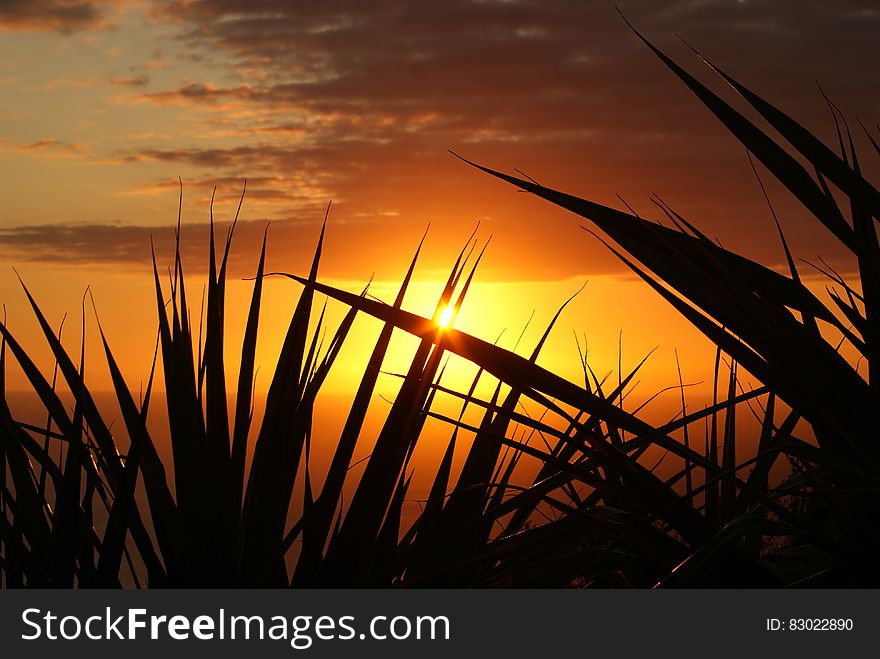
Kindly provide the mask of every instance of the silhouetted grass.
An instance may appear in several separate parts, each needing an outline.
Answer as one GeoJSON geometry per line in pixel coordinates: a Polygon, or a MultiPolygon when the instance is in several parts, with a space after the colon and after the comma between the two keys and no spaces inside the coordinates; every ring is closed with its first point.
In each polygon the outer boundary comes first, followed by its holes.
{"type": "Polygon", "coordinates": [[[179,247],[166,290],[152,259],[159,326],[156,367],[163,369],[174,476],[172,487],[147,426],[154,374],[137,404],[101,331],[103,349],[130,444],[124,455],[84,381],[85,346],[76,365],[25,288],[73,405],[72,411],[5,324],[0,324],[0,573],[6,586],[220,586],[719,586],[876,585],[875,551],[879,546],[877,292],[880,281],[880,254],[874,222],[880,214],[880,194],[862,176],[848,127],[838,156],[788,117],[719,70],[714,69],[781,135],[795,156],[648,42],[644,42],[854,257],[861,279],[856,285],[836,276],[830,306],[806,289],[782,235],[790,271],[786,276],[718,246],[672,209],[658,202],[675,229],[482,167],[484,171],[587,218],[610,239],[607,247],[717,346],[712,405],[689,412],[679,372],[681,413],[665,424],[651,424],[621,404],[641,364],[612,387],[595,376],[582,354],[583,384],[568,381],[536,363],[558,313],[527,357],[437,322],[444,308],[461,308],[481,258],[472,235],[455,261],[431,319],[402,309],[421,248],[420,243],[392,305],[319,282],[323,227],[308,276],[286,275],[302,285],[270,382],[264,415],[254,429],[252,392],[265,263],[265,240],[256,270],[235,388],[227,381],[224,360],[225,291],[232,229],[218,252],[212,222],[204,326],[193,332],[179,247]],[[324,479],[315,479],[310,466],[316,398],[361,313],[384,323],[349,408],[324,479]],[[420,341],[358,480],[350,468],[394,330],[414,335],[420,341]],[[445,422],[451,433],[419,516],[408,526],[401,519],[414,474],[410,462],[428,419],[445,422]],[[45,429],[15,420],[3,386],[8,355],[17,362],[50,419],[45,429]],[[442,384],[445,359],[451,352],[480,369],[466,392],[442,384]],[[324,314],[315,317],[316,296],[332,297],[350,309],[324,346],[324,314]],[[840,353],[829,329],[844,337],[869,368],[867,380],[840,353]],[[794,468],[784,483],[773,482],[771,471],[782,460],[794,468]],[[455,417],[434,403],[437,395],[461,402],[455,417]],[[760,379],[761,386],[743,391],[739,368],[760,379]],[[756,419],[754,432],[736,421],[743,405],[756,419]],[[738,462],[736,448],[750,442],[756,445],[753,457],[738,462]],[[794,434],[801,420],[809,425],[815,440],[794,434]],[[482,380],[493,382],[488,399],[476,395],[482,380]],[[464,454],[461,470],[453,470],[455,453],[464,454]]]}
{"type": "Polygon", "coordinates": [[[251,430],[254,359],[264,277],[265,243],[258,263],[241,351],[242,358],[231,417],[228,413],[223,350],[225,280],[232,230],[218,255],[211,234],[204,329],[197,338],[192,332],[183,267],[177,250],[167,292],[153,267],[160,334],[153,366],[163,370],[174,475],[172,486],[145,421],[154,398],[152,372],[140,405],[135,402],[102,329],[100,338],[130,445],[124,456],[82,377],[84,349],[77,368],[26,288],[27,295],[74,403],[73,416],[4,323],[0,367],[5,368],[7,351],[15,358],[50,418],[49,431],[16,421],[3,396],[3,577],[7,586],[116,586],[126,583],[151,586],[562,585],[593,578],[597,556],[624,572],[631,564],[647,576],[628,576],[624,582],[650,586],[713,534],[697,505],[698,489],[683,495],[675,489],[680,477],[666,483],[638,460],[651,445],[659,446],[714,479],[736,478],[671,436],[682,428],[764,394],[763,389],[737,396],[657,429],[617,405],[638,368],[606,395],[599,381],[580,387],[538,366],[536,362],[561,308],[527,358],[437,323],[449,303],[458,314],[482,257],[472,236],[456,260],[432,318],[418,317],[401,309],[421,248],[420,244],[392,306],[334,289],[316,281],[324,236],[322,229],[308,278],[290,276],[304,284],[280,352],[259,427],[251,430]],[[315,401],[357,315],[363,311],[385,322],[356,391],[325,476],[318,487],[309,467],[315,401]],[[358,482],[348,483],[354,452],[394,329],[400,327],[421,339],[358,482]],[[402,508],[414,472],[408,464],[428,418],[449,422],[453,432],[421,514],[410,527],[402,526],[402,508]],[[447,351],[467,358],[482,367],[467,393],[440,384],[447,351]],[[323,316],[312,318],[317,293],[337,298],[352,307],[323,349],[323,316]],[[437,394],[461,400],[461,415],[453,420],[433,406],[437,394]],[[491,401],[474,396],[479,379],[497,379],[491,401]],[[522,460],[540,464],[533,481],[521,481],[517,468],[522,460]],[[468,426],[464,414],[468,407],[483,410],[479,427],[468,426]],[[460,474],[452,473],[455,446],[466,453],[460,474]],[[546,410],[536,419],[521,404],[527,398],[546,410]],[[246,469],[248,436],[252,437],[253,461],[246,469]],[[45,442],[66,449],[63,461],[45,442]],[[136,496],[140,479],[146,501],[136,496]]]}
{"type": "MultiPolygon", "coordinates": [[[[764,383],[770,392],[754,467],[744,484],[724,475],[707,490],[706,519],[718,530],[661,585],[700,583],[711,565],[722,565],[729,556],[720,547],[755,547],[759,534],[772,531],[767,513],[784,520],[793,539],[788,549],[767,559],[784,583],[870,585],[878,583],[876,551],[880,545],[880,441],[878,419],[880,411],[880,357],[877,352],[880,255],[875,222],[880,218],[880,193],[863,177],[850,129],[835,106],[829,101],[838,128],[839,156],[798,123],[705,59],[706,64],[753,108],[786,142],[779,143],[636,32],[638,36],[795,198],[854,259],[858,281],[850,283],[833,271],[829,271],[829,303],[820,302],[804,285],[784,237],[779,229],[789,268],[787,277],[716,245],[687,220],[658,200],[658,204],[675,229],[477,165],[480,169],[588,219],[619,247],[606,242],[610,250],[727,354],[764,383]],[[751,492],[775,499],[791,497],[798,502],[787,515],[762,505],[757,519],[753,510],[734,501],[737,486],[745,497],[751,492]],[[797,467],[795,475],[779,488],[768,488],[767,477],[773,463],[783,454],[797,467]],[[808,443],[792,434],[800,417],[809,423],[816,440],[808,443]],[[773,420],[777,397],[789,408],[780,425],[773,420]],[[845,342],[856,352],[857,359],[845,359],[839,350],[845,342]],[[865,364],[867,377],[860,375],[857,364],[865,364]]],[[[727,413],[720,464],[723,474],[733,473],[734,415],[727,413]]],[[[709,458],[717,463],[716,427],[714,423],[709,458]]],[[[874,149],[880,152],[873,137],[864,130],[874,149]]],[[[732,374],[728,399],[735,390],[732,374]]]]}

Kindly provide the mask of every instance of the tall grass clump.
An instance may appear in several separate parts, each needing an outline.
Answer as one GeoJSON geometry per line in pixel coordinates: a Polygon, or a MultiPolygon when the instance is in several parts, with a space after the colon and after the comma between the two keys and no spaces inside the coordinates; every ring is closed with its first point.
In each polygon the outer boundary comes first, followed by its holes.
{"type": "MultiPolygon", "coordinates": [[[[704,63],[778,135],[774,138],[634,30],[644,43],[722,123],[773,178],[783,185],[826,232],[828,241],[839,244],[850,257],[855,274],[845,278],[829,267],[820,268],[827,278],[828,300],[822,302],[806,287],[777,220],[777,226],[789,271],[783,274],[717,245],[694,225],[658,199],[656,203],[674,228],[477,165],[479,169],[587,219],[611,241],[600,238],[616,256],[733,360],[759,379],[769,391],[765,424],[747,482],[735,486],[745,496],[752,492],[796,504],[785,518],[791,526],[790,564],[781,556],[772,557],[786,581],[806,585],[876,585],[880,576],[875,558],[880,542],[880,321],[880,255],[876,223],[880,217],[880,192],[864,177],[851,131],[839,109],[826,97],[837,128],[838,154],[796,121],[697,53],[704,63]],[[786,456],[796,471],[786,483],[768,491],[767,474],[779,456],[786,456]],[[793,434],[799,419],[808,423],[812,436],[809,442],[793,434]],[[770,410],[777,400],[786,406],[780,422],[770,410]]],[[[707,505],[707,520],[717,527],[708,547],[736,542],[743,544],[769,528],[737,516],[718,529],[719,507],[707,505]]],[[[692,580],[720,555],[704,547],[688,560],[670,581],[692,580]]],[[[874,151],[880,153],[876,139],[860,124],[874,151]]]]}
{"type": "MultiPolygon", "coordinates": [[[[84,379],[85,343],[77,360],[69,355],[27,288],[23,287],[55,360],[60,379],[50,383],[3,322],[0,367],[4,376],[8,354],[18,363],[50,420],[43,428],[19,421],[2,395],[2,575],[6,586],[417,586],[654,585],[713,535],[696,502],[702,490],[692,472],[703,470],[708,485],[736,476],[672,436],[766,394],[763,389],[737,393],[732,371],[728,399],[656,429],[619,405],[638,368],[608,391],[583,361],[584,384],[575,385],[536,364],[561,307],[527,357],[438,323],[442,310],[451,306],[456,316],[469,290],[482,255],[473,236],[458,255],[430,319],[401,308],[422,246],[418,247],[391,305],[333,288],[316,280],[325,236],[322,227],[308,276],[286,275],[302,284],[270,383],[263,417],[254,429],[252,391],[265,265],[265,239],[254,278],[236,385],[227,382],[223,359],[226,273],[234,223],[221,250],[216,250],[212,220],[205,310],[198,336],[192,331],[184,270],[178,245],[166,289],[153,258],[159,344],[145,392],[137,403],[118,366],[107,336],[99,334],[129,446],[111,431],[112,419],[99,410],[84,379]],[[359,313],[379,318],[383,326],[352,399],[325,474],[316,477],[311,468],[313,437],[314,403],[359,313]],[[359,479],[352,477],[356,444],[364,439],[366,417],[395,328],[421,339],[378,433],[359,479]],[[428,420],[445,422],[452,432],[418,517],[405,526],[402,512],[414,474],[410,461],[428,420]],[[174,478],[169,477],[147,423],[156,368],[161,368],[174,478]],[[643,463],[652,446],[671,453],[687,466],[687,496],[676,490],[683,476],[664,479],[643,463]],[[466,393],[441,383],[450,352],[480,366],[466,393]],[[319,294],[338,299],[351,307],[324,346],[324,314],[313,315],[319,294]],[[438,395],[461,404],[456,418],[434,403],[438,395]],[[475,395],[479,381],[492,379],[490,399],[475,395]],[[455,451],[462,455],[462,468],[453,470],[455,451]]],[[[734,556],[729,563],[758,584],[764,573],[744,556],[734,556]]]]}
{"type": "MultiPolygon", "coordinates": [[[[255,355],[263,286],[266,242],[264,237],[241,349],[241,365],[236,386],[227,383],[224,359],[225,288],[234,221],[221,252],[216,249],[212,216],[203,334],[193,335],[179,237],[168,290],[162,286],[154,255],[153,270],[159,326],[157,356],[141,403],[135,402],[102,329],[101,341],[129,444],[124,453],[83,379],[85,339],[78,363],[67,353],[26,286],[22,285],[75,406],[70,414],[53,380],[51,386],[5,323],[1,323],[0,382],[4,382],[7,354],[14,357],[49,416],[46,429],[16,421],[2,388],[0,392],[0,495],[4,586],[118,586],[128,578],[137,586],[287,586],[294,583],[314,584],[339,580],[324,568],[324,550],[335,531],[349,532],[349,522],[338,527],[343,486],[391,336],[391,328],[382,331],[356,393],[324,484],[317,490],[310,476],[309,457],[315,399],[352,326],[357,311],[349,311],[324,347],[324,315],[313,318],[314,291],[306,286],[293,309],[259,427],[252,429],[255,355]],[[174,477],[172,486],[147,425],[156,366],[162,369],[174,477]],[[302,540],[295,576],[287,568],[293,545],[302,540]],[[300,510],[290,511],[297,484],[305,490],[300,510]],[[146,506],[135,496],[139,481],[144,489],[146,506]],[[254,458],[246,469],[249,437],[254,458]]],[[[373,516],[360,515],[359,552],[386,535],[395,541],[406,480],[399,477],[418,432],[419,414],[430,393],[421,380],[433,378],[440,359],[422,347],[376,446],[383,458],[383,469],[366,467],[370,480],[360,487],[351,505],[366,503],[373,516]]],[[[386,560],[367,551],[356,573],[365,584],[372,573],[384,574],[386,560]]],[[[438,304],[444,309],[466,265],[462,253],[438,304]]],[[[316,278],[325,233],[322,227],[308,281],[316,278]]],[[[414,257],[395,304],[400,305],[416,264],[414,257]]]]}
{"type": "Polygon", "coordinates": [[[0,325],[0,576],[8,587],[220,586],[607,587],[874,585],[880,580],[874,558],[880,544],[878,295],[880,258],[875,222],[880,216],[880,194],[862,175],[848,126],[842,124],[838,155],[800,125],[713,65],[709,65],[780,136],[773,138],[643,38],[654,52],[854,258],[857,279],[832,276],[830,298],[823,303],[806,286],[780,229],[789,272],[780,273],[715,244],[692,223],[658,201],[672,228],[477,165],[482,170],[592,221],[611,251],[708,338],[716,348],[712,403],[691,411],[678,373],[681,412],[665,423],[653,424],[623,403],[644,361],[612,383],[597,376],[581,353],[582,381],[572,382],[539,365],[540,354],[563,308],[552,318],[537,343],[523,354],[439,323],[442,309],[461,309],[482,256],[473,235],[456,257],[431,318],[407,312],[403,304],[422,247],[420,243],[392,303],[340,289],[318,279],[327,218],[306,274],[283,274],[300,285],[258,424],[253,417],[253,387],[264,278],[265,273],[265,238],[255,273],[236,383],[229,382],[224,361],[227,267],[235,222],[218,250],[211,219],[206,303],[198,334],[193,331],[179,241],[166,285],[152,257],[159,344],[152,368],[163,372],[164,401],[154,402],[152,373],[140,402],[133,396],[102,330],[101,339],[128,445],[115,436],[85,383],[85,340],[77,357],[68,354],[29,290],[23,288],[56,362],[57,381],[41,371],[4,321],[0,325]],[[325,474],[315,475],[310,458],[315,442],[329,439],[314,432],[315,403],[354,323],[379,321],[381,330],[354,392],[325,474]],[[413,455],[429,421],[443,423],[449,434],[414,522],[404,522],[403,505],[412,499],[413,455]],[[21,422],[11,408],[3,385],[8,358],[16,361],[50,420],[44,428],[21,422]],[[374,437],[364,423],[380,377],[398,377],[400,384],[374,437]],[[174,479],[171,483],[146,419],[157,403],[167,413],[174,479]],[[400,332],[418,337],[418,347],[404,373],[383,372],[392,336],[400,332]],[[443,379],[451,354],[478,366],[468,390],[452,388],[443,379]],[[315,313],[323,296],[348,306],[347,314],[324,342],[324,313],[315,313]],[[370,456],[356,473],[355,446],[368,441],[370,456]],[[844,342],[867,368],[866,378],[840,351],[844,342]],[[737,449],[751,444],[755,454],[741,461],[737,449]],[[458,414],[436,403],[440,397],[457,404],[458,414]],[[755,387],[744,385],[743,370],[761,382],[755,387]],[[774,476],[786,464],[792,473],[781,481],[774,476]],[[755,418],[755,424],[738,423],[738,413],[755,418]]]}

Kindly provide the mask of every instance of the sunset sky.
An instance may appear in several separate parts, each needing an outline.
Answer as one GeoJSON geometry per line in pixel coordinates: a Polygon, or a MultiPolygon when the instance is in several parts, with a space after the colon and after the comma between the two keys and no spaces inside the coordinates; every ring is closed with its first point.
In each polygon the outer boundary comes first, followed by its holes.
{"type": "MultiPolygon", "coordinates": [[[[184,258],[191,271],[204,270],[208,200],[217,186],[216,218],[230,219],[245,179],[249,182],[232,264],[235,279],[254,273],[263,228],[269,221],[269,270],[305,272],[326,205],[333,201],[321,277],[354,291],[375,274],[378,295],[387,300],[429,222],[431,227],[419,276],[421,295],[408,300],[408,308],[429,314],[437,282],[479,220],[481,241],[493,237],[460,326],[490,340],[507,327],[509,348],[534,309],[537,333],[562,301],[589,281],[561,328],[549,365],[566,363],[578,372],[572,331],[587,333],[593,355],[606,369],[616,368],[619,331],[625,334],[625,363],[632,365],[655,345],[662,345],[655,385],[671,384],[674,346],[690,357],[697,380],[706,366],[692,331],[634,281],[599,242],[579,228],[578,218],[475,171],[450,155],[447,149],[501,170],[520,169],[540,183],[617,207],[619,195],[646,217],[657,217],[649,198],[655,193],[728,247],[775,267],[784,257],[745,151],[631,33],[610,2],[545,0],[391,1],[147,0],[0,2],[0,300],[6,304],[10,326],[30,345],[39,343],[11,267],[16,267],[56,324],[67,311],[77,318],[84,289],[91,284],[112,343],[135,384],[148,370],[155,333],[155,307],[150,288],[150,236],[161,262],[169,263],[180,176],[184,191],[184,258]]],[[[620,8],[646,35],[719,90],[723,88],[675,34],[829,141],[835,130],[816,81],[850,118],[876,124],[880,82],[876,73],[880,16],[875,3],[737,0],[619,1],[620,8]]],[[[821,231],[782,190],[767,186],[796,254],[808,260],[837,258],[821,231]]],[[[270,292],[283,314],[267,313],[265,355],[271,354],[298,288],[280,281],[270,292]]],[[[234,283],[230,304],[247,305],[250,283],[234,283]]]]}

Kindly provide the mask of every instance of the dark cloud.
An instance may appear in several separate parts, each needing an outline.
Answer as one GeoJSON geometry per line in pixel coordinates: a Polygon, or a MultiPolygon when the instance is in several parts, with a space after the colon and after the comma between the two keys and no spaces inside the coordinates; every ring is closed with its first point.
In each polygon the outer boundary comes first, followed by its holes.
{"type": "MultiPolygon", "coordinates": [[[[454,113],[520,130],[541,117],[543,130],[598,120],[583,110],[598,109],[600,122],[620,118],[616,111],[645,113],[646,108],[627,106],[638,98],[651,98],[661,113],[671,102],[660,100],[670,78],[655,75],[659,70],[614,10],[612,2],[553,0],[507,2],[455,0],[441,3],[416,3],[397,0],[312,2],[280,0],[176,0],[158,5],[164,17],[183,23],[183,41],[203,55],[216,48],[231,54],[243,86],[221,89],[193,82],[172,92],[191,100],[213,101],[226,95],[269,104],[304,106],[319,111],[395,113],[454,113]]],[[[623,3],[623,8],[641,30],[669,45],[673,32],[683,34],[714,57],[742,72],[760,73],[760,81],[779,86],[817,78],[840,83],[842,93],[857,85],[876,94],[879,84],[866,75],[873,60],[873,41],[880,19],[874,3],[866,1],[827,2],[706,0],[699,2],[657,2],[640,0],[623,3]],[[801,72],[793,82],[778,75],[783,72],[801,72]]]]}
{"type": "Polygon", "coordinates": [[[150,80],[149,76],[145,74],[141,74],[137,75],[132,75],[112,78],[110,81],[111,84],[116,86],[137,87],[142,87],[148,85],[150,80]]]}
{"type": "MultiPolygon", "coordinates": [[[[300,166],[331,173],[337,184],[329,193],[344,193],[354,177],[378,170],[402,182],[415,176],[414,166],[426,164],[425,153],[451,147],[490,162],[524,167],[547,183],[572,181],[574,171],[588,172],[591,180],[612,183],[603,193],[689,192],[701,200],[678,200],[702,211],[711,193],[731,193],[717,179],[749,172],[740,148],[627,28],[611,2],[574,0],[456,0],[434,3],[382,0],[366,3],[355,0],[174,0],[154,6],[156,16],[180,25],[180,42],[195,56],[222,67],[226,82],[194,81],[143,96],[152,103],[190,103],[213,111],[218,125],[237,131],[246,144],[221,150],[212,145],[144,151],[141,156],[207,167],[270,170],[300,166]],[[284,126],[294,138],[284,141],[284,126]]],[[[673,35],[679,32],[718,63],[828,139],[834,128],[814,82],[819,79],[841,107],[850,112],[870,112],[880,102],[880,79],[873,74],[880,14],[869,0],[820,1],[686,0],[675,2],[629,0],[621,8],[638,27],[692,69],[712,80],[705,68],[673,35]]],[[[371,176],[376,191],[384,187],[371,176]]]]}
{"type": "MultiPolygon", "coordinates": [[[[429,220],[453,234],[481,219],[495,235],[496,248],[535,276],[564,276],[610,268],[611,259],[578,230],[578,220],[477,174],[446,154],[447,147],[498,168],[520,167],[540,182],[619,207],[618,194],[653,218],[659,214],[646,200],[654,192],[724,244],[772,264],[782,257],[771,219],[742,148],[631,33],[610,2],[578,0],[450,0],[432,3],[397,0],[169,0],[148,5],[152,18],[178,26],[176,47],[213,74],[210,79],[186,80],[146,93],[138,76],[116,80],[141,102],[193,107],[191,138],[118,147],[118,162],[148,161],[195,168],[199,186],[214,181],[234,189],[245,175],[253,180],[252,199],[267,219],[293,220],[313,216],[332,198],[347,223],[369,225],[360,235],[368,244],[382,225],[394,236],[399,227],[388,218],[401,218],[417,229],[429,220]]],[[[874,74],[880,14],[872,1],[748,0],[623,0],[621,8],[642,31],[697,74],[728,93],[674,34],[679,33],[713,60],[833,144],[834,126],[814,82],[818,80],[845,111],[874,123],[880,95],[880,79],[874,74]]],[[[834,248],[821,241],[822,230],[800,212],[795,202],[771,183],[769,191],[794,247],[807,258],[834,248]]]]}
{"type": "MultiPolygon", "coordinates": [[[[211,197],[207,194],[217,190],[224,196],[230,195],[235,191],[244,192],[249,203],[255,200],[288,201],[302,202],[302,197],[298,193],[296,187],[297,183],[295,179],[282,177],[257,177],[248,179],[244,177],[228,176],[217,176],[208,178],[188,179],[185,184],[187,192],[194,190],[201,194],[203,202],[211,197]]],[[[134,191],[133,196],[142,193],[179,193],[179,181],[171,179],[159,179],[143,185],[142,189],[134,191]]],[[[163,155],[170,158],[171,151],[163,155]]]]}
{"type": "MultiPolygon", "coordinates": [[[[176,244],[173,225],[135,226],[112,224],[79,223],[0,228],[0,256],[16,264],[51,261],[55,264],[104,268],[131,273],[149,274],[151,270],[151,253],[155,251],[160,272],[164,272],[173,259],[176,244]]],[[[372,277],[395,280],[401,277],[427,225],[392,216],[383,218],[382,222],[349,222],[331,210],[321,265],[322,276],[365,282],[372,277]],[[392,227],[398,240],[394,242],[380,239],[392,227]],[[355,253],[363,258],[350,258],[355,253]]],[[[273,221],[241,220],[236,224],[229,264],[229,277],[240,278],[253,276],[258,261],[264,233],[267,237],[267,270],[301,274],[307,271],[312,258],[325,209],[318,209],[306,219],[273,221]]],[[[444,273],[471,232],[445,232],[443,227],[432,227],[420,265],[422,274],[444,273]]],[[[207,270],[209,224],[186,222],[181,227],[180,251],[186,272],[204,275],[207,270]]],[[[493,248],[483,265],[481,281],[510,280],[509,273],[501,273],[493,264],[505,259],[493,248]]],[[[214,226],[217,244],[222,245],[231,226],[230,221],[217,221],[214,226]]],[[[557,276],[568,276],[561,270],[557,276]]],[[[482,240],[489,236],[483,231],[482,240]]]]}
{"type": "Polygon", "coordinates": [[[87,29],[98,25],[102,18],[101,6],[107,3],[82,0],[1,0],[0,5],[0,28],[33,30],[37,31],[54,30],[64,32],[72,32],[87,29]]]}
{"type": "Polygon", "coordinates": [[[81,149],[80,145],[68,143],[52,138],[42,139],[32,143],[23,144],[16,147],[18,151],[27,152],[41,152],[56,155],[75,155],[80,153],[81,149]]]}
{"type": "MultiPolygon", "coordinates": [[[[151,226],[132,226],[121,224],[79,223],[13,227],[0,229],[3,255],[14,261],[42,261],[48,258],[55,262],[72,265],[101,264],[114,268],[135,268],[140,264],[147,273],[151,260],[151,251],[155,249],[159,265],[163,268],[173,256],[175,247],[174,227],[170,224],[151,226]]],[[[205,268],[209,230],[208,223],[185,223],[181,230],[181,253],[186,265],[196,271],[205,268]]],[[[256,263],[266,222],[242,221],[237,224],[235,243],[236,256],[246,257],[256,263]]],[[[300,243],[306,234],[311,239],[316,223],[278,222],[272,229],[273,248],[289,253],[291,245],[300,243]]],[[[224,240],[231,225],[227,222],[217,222],[215,226],[217,241],[224,240]]]]}

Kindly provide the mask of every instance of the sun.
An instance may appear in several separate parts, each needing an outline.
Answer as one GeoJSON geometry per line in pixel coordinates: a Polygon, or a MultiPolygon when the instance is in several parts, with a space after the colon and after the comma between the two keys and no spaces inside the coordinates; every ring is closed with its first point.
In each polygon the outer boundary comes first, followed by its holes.
{"type": "Polygon", "coordinates": [[[446,328],[450,327],[453,323],[454,319],[454,314],[455,310],[453,304],[448,304],[443,310],[438,319],[437,323],[440,328],[446,328]]]}

